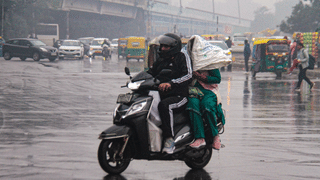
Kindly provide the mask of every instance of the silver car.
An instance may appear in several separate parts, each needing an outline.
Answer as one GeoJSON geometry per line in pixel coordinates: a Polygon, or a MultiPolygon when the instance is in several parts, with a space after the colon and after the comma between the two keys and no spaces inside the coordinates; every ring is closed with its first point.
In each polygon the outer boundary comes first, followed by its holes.
{"type": "Polygon", "coordinates": [[[111,44],[111,51],[114,53],[118,53],[118,39],[112,39],[111,44]]]}
{"type": "Polygon", "coordinates": [[[59,48],[59,59],[70,58],[76,58],[83,59],[84,55],[84,47],[82,43],[78,40],[64,40],[59,48]]]}

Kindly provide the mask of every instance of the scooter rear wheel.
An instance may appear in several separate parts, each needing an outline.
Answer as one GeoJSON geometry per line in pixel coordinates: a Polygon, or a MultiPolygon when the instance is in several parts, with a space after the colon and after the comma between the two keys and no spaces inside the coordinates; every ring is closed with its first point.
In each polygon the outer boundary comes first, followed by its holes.
{"type": "Polygon", "coordinates": [[[187,160],[185,160],[185,164],[189,167],[193,169],[201,169],[205,167],[209,162],[211,158],[212,154],[212,150],[211,146],[207,146],[203,149],[199,151],[203,151],[203,153],[201,157],[189,159],[187,160]]]}
{"type": "Polygon", "coordinates": [[[122,157],[119,155],[119,151],[120,152],[124,142],[120,139],[116,139],[114,140],[102,140],[99,147],[98,152],[98,157],[99,163],[102,169],[106,172],[110,174],[119,174],[126,170],[130,163],[131,158],[129,146],[127,145],[122,157]]]}

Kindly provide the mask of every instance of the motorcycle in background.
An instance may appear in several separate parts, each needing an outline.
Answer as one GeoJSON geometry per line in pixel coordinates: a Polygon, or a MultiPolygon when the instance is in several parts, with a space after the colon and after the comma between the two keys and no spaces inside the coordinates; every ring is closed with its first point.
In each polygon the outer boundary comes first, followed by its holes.
{"type": "Polygon", "coordinates": [[[105,59],[110,58],[111,58],[111,47],[107,46],[109,45],[104,44],[103,47],[102,51],[102,55],[105,59]]]}

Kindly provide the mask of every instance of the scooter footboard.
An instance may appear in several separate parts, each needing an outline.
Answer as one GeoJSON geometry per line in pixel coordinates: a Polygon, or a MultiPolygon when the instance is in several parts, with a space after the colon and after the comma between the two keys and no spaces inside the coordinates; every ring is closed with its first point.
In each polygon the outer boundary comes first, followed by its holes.
{"type": "Polygon", "coordinates": [[[130,136],[132,133],[132,131],[130,127],[122,125],[114,125],[109,128],[105,130],[99,135],[99,139],[115,139],[130,136]]]}

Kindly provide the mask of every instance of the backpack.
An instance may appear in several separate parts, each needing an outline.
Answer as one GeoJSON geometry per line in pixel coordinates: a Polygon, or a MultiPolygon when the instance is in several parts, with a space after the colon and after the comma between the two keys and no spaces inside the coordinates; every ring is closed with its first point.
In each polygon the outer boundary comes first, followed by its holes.
{"type": "Polygon", "coordinates": [[[309,66],[306,68],[309,69],[313,70],[314,69],[315,61],[314,55],[313,57],[310,53],[309,55],[309,59],[308,63],[309,61],[309,66]]]}

